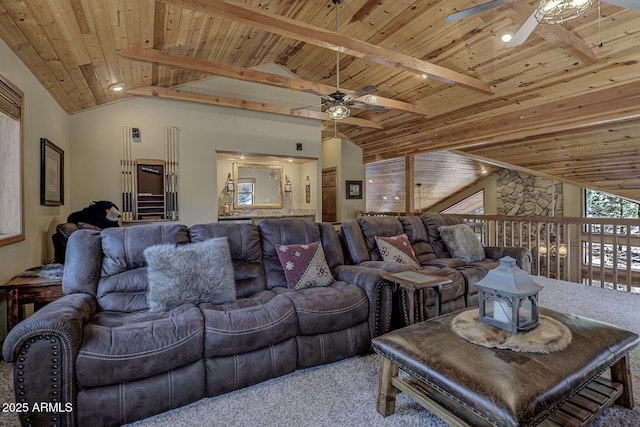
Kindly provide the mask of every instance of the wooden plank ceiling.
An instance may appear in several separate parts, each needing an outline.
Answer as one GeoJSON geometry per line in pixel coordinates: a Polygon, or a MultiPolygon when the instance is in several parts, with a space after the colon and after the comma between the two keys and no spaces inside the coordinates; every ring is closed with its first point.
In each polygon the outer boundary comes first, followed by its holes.
{"type": "MultiPolygon", "coordinates": [[[[17,54],[64,109],[71,114],[132,96],[133,91],[140,95],[190,98],[175,87],[217,74],[257,81],[289,89],[331,93],[336,82],[336,49],[341,50],[340,85],[346,93],[373,84],[380,92],[360,99],[385,108],[380,113],[352,108],[352,119],[326,126],[328,136],[336,132],[362,147],[366,163],[444,150],[495,166],[515,168],[640,201],[638,135],[640,131],[640,49],[637,42],[640,29],[640,12],[602,2],[583,16],[552,28],[540,24],[524,44],[508,50],[498,38],[505,31],[516,31],[539,1],[522,0],[451,23],[445,22],[448,14],[485,2],[481,0],[405,0],[343,0],[340,13],[340,37],[335,33],[335,7],[330,0],[136,0],[0,0],[0,37],[17,54]],[[293,72],[301,81],[276,80],[244,70],[273,62],[293,72]],[[114,93],[108,87],[121,82],[132,93],[114,93]]],[[[284,104],[263,106],[268,113],[288,114],[284,104]]],[[[324,117],[305,110],[294,114],[304,120],[324,117]]],[[[224,106],[241,107],[244,103],[226,99],[224,106]]],[[[209,99],[190,100],[219,105],[209,99]]]]}

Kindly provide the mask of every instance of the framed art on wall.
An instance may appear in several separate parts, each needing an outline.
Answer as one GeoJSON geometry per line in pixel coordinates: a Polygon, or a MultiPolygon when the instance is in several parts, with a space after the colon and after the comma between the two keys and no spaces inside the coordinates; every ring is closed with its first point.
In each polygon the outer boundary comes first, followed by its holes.
{"type": "Polygon", "coordinates": [[[46,138],[41,138],[41,185],[40,204],[50,206],[59,206],[64,204],[64,151],[46,138]]]}
{"type": "Polygon", "coordinates": [[[362,181],[346,181],[346,198],[349,199],[362,199],[362,181]]]}

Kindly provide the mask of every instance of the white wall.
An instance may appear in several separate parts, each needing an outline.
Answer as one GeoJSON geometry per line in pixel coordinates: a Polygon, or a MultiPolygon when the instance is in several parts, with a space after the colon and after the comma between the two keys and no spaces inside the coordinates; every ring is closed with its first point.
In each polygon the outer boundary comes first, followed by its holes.
{"type": "Polygon", "coordinates": [[[339,221],[343,221],[355,218],[360,211],[366,211],[366,205],[365,199],[366,195],[366,179],[365,181],[366,169],[362,161],[362,149],[348,140],[341,140],[341,147],[342,179],[338,184],[341,196],[343,200],[341,208],[341,216],[338,217],[339,221]],[[345,180],[360,180],[363,184],[362,191],[363,199],[346,199],[346,189],[345,180]]]}
{"type": "Polygon", "coordinates": [[[355,218],[359,211],[364,211],[366,206],[365,199],[366,190],[365,185],[365,166],[362,161],[362,149],[349,141],[338,138],[330,138],[323,141],[322,152],[323,168],[337,167],[337,200],[336,207],[337,221],[340,222],[355,218]],[[345,180],[359,180],[363,182],[363,199],[346,199],[346,189],[345,180]]]}
{"type": "Polygon", "coordinates": [[[24,92],[24,114],[23,129],[24,155],[24,219],[25,241],[0,247],[0,281],[4,283],[18,273],[26,269],[53,260],[53,253],[51,238],[56,224],[65,221],[68,215],[72,197],[69,187],[70,179],[70,165],[73,160],[71,144],[70,118],[49,94],[22,62],[1,39],[0,42],[0,74],[24,92]],[[44,136],[62,149],[65,154],[65,205],[58,207],[40,206],[40,140],[44,136]]]}
{"type": "MultiPolygon", "coordinates": [[[[110,199],[120,206],[121,196],[121,175],[120,166],[122,139],[122,128],[124,124],[141,129],[141,143],[132,143],[132,158],[164,158],[164,130],[166,126],[178,128],[179,150],[179,222],[189,225],[217,220],[219,192],[225,182],[219,178],[222,174],[226,179],[227,169],[218,174],[216,150],[321,158],[321,133],[319,121],[223,107],[160,99],[136,98],[76,114],[71,117],[74,160],[71,173],[74,178],[70,188],[73,198],[71,208],[78,211],[92,200],[110,199]],[[296,143],[303,143],[303,151],[296,151],[296,143]]],[[[309,105],[319,101],[319,97],[302,93],[221,78],[212,79],[187,86],[182,89],[293,106],[309,105]]],[[[289,75],[280,66],[261,67],[262,71],[289,75]]]]}

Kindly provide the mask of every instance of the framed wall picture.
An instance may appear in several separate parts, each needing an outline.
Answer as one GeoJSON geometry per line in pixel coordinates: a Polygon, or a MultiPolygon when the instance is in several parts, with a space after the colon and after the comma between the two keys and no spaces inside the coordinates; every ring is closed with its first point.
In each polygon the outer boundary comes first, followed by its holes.
{"type": "Polygon", "coordinates": [[[362,181],[346,181],[346,199],[362,199],[362,191],[363,193],[362,185],[362,181]]]}
{"type": "Polygon", "coordinates": [[[64,204],[64,151],[46,138],[41,138],[41,187],[40,204],[50,206],[59,206],[64,204]]]}

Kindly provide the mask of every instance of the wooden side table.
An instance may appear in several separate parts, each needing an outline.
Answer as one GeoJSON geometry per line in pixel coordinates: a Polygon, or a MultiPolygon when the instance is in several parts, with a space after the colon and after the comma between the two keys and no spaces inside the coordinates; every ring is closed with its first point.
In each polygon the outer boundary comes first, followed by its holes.
{"type": "Polygon", "coordinates": [[[410,325],[415,323],[415,301],[417,298],[418,308],[418,322],[424,321],[424,289],[429,288],[433,288],[435,293],[434,308],[434,316],[440,316],[440,293],[442,285],[453,283],[451,279],[426,274],[417,270],[415,271],[407,271],[394,273],[382,272],[382,277],[389,281],[396,283],[403,289],[408,292],[408,320],[410,325]]]}
{"type": "Polygon", "coordinates": [[[0,286],[0,290],[6,291],[7,309],[7,333],[23,318],[22,308],[26,304],[34,303],[36,310],[40,306],[53,301],[63,296],[62,287],[62,281],[59,279],[50,279],[35,277],[26,277],[16,276],[5,284],[0,286]]]}

